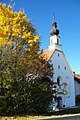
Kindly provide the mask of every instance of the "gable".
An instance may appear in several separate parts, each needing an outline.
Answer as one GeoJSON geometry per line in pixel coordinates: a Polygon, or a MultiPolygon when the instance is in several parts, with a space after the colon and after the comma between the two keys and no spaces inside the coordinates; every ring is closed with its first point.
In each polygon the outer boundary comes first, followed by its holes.
{"type": "Polygon", "coordinates": [[[60,66],[65,68],[63,69],[68,69],[72,75],[73,77],[73,73],[71,68],[67,60],[63,51],[55,49],[55,50],[50,51],[47,49],[48,50],[44,50],[41,55],[46,61],[47,61],[51,60],[53,65],[54,65],[53,67],[53,69],[55,65],[53,64],[59,65],[58,64],[62,65],[60,66]]]}
{"type": "MultiPolygon", "coordinates": [[[[73,77],[73,73],[71,68],[65,56],[64,52],[59,50],[55,50],[53,55],[50,57],[52,58],[50,58],[54,67],[52,68],[56,67],[60,67],[58,68],[62,70],[60,71],[65,71],[66,74],[67,72],[67,70],[68,72],[69,70],[73,77]]],[[[56,68],[55,68],[56,70],[58,69],[56,68]]]]}

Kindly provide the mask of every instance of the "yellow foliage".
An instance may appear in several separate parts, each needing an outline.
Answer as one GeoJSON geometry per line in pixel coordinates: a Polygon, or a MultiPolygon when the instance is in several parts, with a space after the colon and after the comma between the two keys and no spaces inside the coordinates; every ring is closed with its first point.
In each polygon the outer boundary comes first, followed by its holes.
{"type": "Polygon", "coordinates": [[[9,41],[8,43],[7,41],[7,45],[13,45],[15,43],[13,41],[9,41]]]}
{"type": "Polygon", "coordinates": [[[22,36],[22,39],[29,39],[31,37],[31,33],[29,31],[28,33],[24,32],[22,36]]]}
{"type": "Polygon", "coordinates": [[[40,38],[39,36],[35,36],[34,38],[34,42],[38,41],[40,38]]]}
{"type": "Polygon", "coordinates": [[[33,41],[34,40],[28,40],[28,42],[30,45],[33,41]]]}
{"type": "MultiPolygon", "coordinates": [[[[11,45],[10,46],[14,44],[15,44],[15,39],[17,42],[19,38],[22,42],[25,42],[25,40],[28,45],[29,43],[28,47],[29,45],[31,46],[40,39],[38,35],[34,36],[34,34],[30,31],[29,24],[30,26],[29,21],[30,20],[26,17],[25,13],[20,11],[21,12],[14,12],[13,13],[12,8],[9,4],[7,8],[6,9],[6,4],[4,4],[0,3],[0,47],[9,45],[7,46],[11,45]]],[[[20,45],[16,46],[20,48],[22,46],[20,45]]],[[[21,45],[21,42],[20,43],[21,45]]]]}
{"type": "Polygon", "coordinates": [[[26,14],[25,16],[24,12],[19,12],[18,15],[18,17],[22,17],[26,18],[26,14]]]}
{"type": "Polygon", "coordinates": [[[9,4],[8,9],[10,11],[12,11],[12,8],[9,4]]]}
{"type": "Polygon", "coordinates": [[[17,38],[18,38],[18,34],[16,30],[15,32],[12,33],[12,37],[17,38]]]}
{"type": "Polygon", "coordinates": [[[2,6],[4,10],[6,8],[6,4],[4,4],[2,6]]]}

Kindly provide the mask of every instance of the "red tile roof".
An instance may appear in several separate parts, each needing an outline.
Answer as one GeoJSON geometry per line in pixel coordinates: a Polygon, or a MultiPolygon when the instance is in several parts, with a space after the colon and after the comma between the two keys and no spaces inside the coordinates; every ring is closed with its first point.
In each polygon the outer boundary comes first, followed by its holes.
{"type": "Polygon", "coordinates": [[[75,78],[80,79],[80,74],[74,74],[74,76],[75,78]]]}
{"type": "Polygon", "coordinates": [[[80,85],[80,74],[75,74],[74,72],[74,80],[78,82],[80,85]]]}
{"type": "Polygon", "coordinates": [[[51,57],[54,52],[54,50],[50,51],[48,49],[43,51],[41,56],[47,61],[49,61],[51,57]]]}

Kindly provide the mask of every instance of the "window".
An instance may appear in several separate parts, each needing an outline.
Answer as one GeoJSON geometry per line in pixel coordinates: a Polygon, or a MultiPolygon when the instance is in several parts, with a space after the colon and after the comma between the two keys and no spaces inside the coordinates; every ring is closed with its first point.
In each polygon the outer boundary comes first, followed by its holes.
{"type": "Polygon", "coordinates": [[[58,65],[58,69],[60,69],[60,65],[58,65]]]}
{"type": "Polygon", "coordinates": [[[58,76],[57,81],[58,86],[60,86],[60,78],[58,76]]]}
{"type": "Polygon", "coordinates": [[[57,39],[57,44],[59,44],[59,39],[57,39]]]}
{"type": "Polygon", "coordinates": [[[64,67],[65,69],[66,71],[66,66],[64,67]]]}
{"type": "Polygon", "coordinates": [[[59,58],[59,54],[58,52],[58,56],[59,58]]]}

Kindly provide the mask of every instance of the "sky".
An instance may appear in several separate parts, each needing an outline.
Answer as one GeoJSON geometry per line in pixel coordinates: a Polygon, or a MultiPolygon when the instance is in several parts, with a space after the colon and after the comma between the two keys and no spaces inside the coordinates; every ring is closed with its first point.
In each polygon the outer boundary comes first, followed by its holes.
{"type": "Polygon", "coordinates": [[[20,9],[24,9],[25,13],[30,20],[31,22],[34,26],[39,34],[41,38],[41,49],[47,49],[50,43],[50,31],[52,26],[53,14],[54,14],[55,19],[57,23],[57,28],[58,28],[60,32],[59,37],[60,35],[60,43],[62,46],[62,50],[63,50],[73,72],[74,70],[76,74],[77,73],[80,74],[80,0],[12,0],[12,2],[9,1],[11,0],[0,0],[0,2],[12,5],[15,3],[14,7],[13,5],[13,10],[15,11],[19,11],[20,9]]]}

